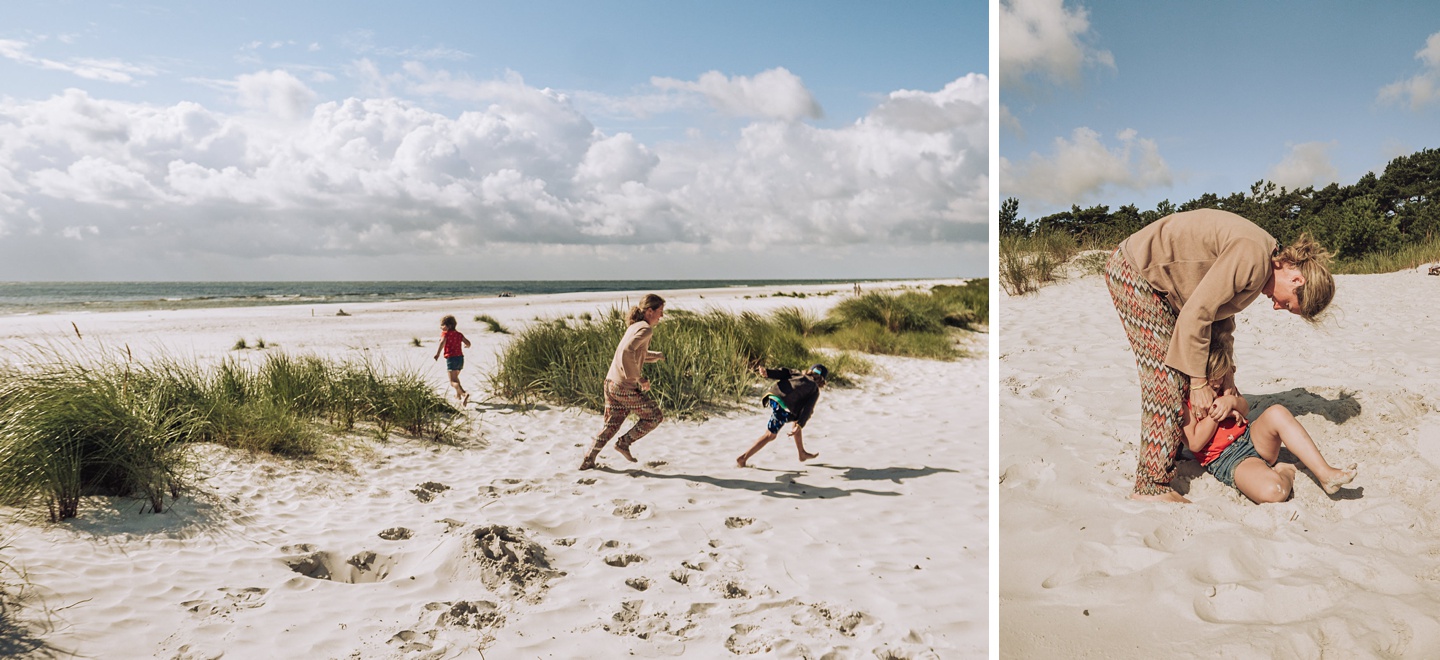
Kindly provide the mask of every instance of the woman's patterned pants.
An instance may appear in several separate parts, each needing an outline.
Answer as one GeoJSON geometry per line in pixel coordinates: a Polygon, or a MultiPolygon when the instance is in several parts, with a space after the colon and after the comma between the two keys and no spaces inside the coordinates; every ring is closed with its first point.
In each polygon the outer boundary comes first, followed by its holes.
{"type": "Polygon", "coordinates": [[[1106,282],[1136,359],[1141,387],[1142,411],[1142,431],[1140,452],[1133,493],[1141,495],[1160,495],[1172,492],[1169,484],[1175,473],[1175,461],[1183,441],[1182,421],[1186,378],[1178,371],[1164,364],[1177,319],[1175,310],[1134,269],[1118,248],[1104,266],[1106,282]]]}
{"type": "Polygon", "coordinates": [[[617,447],[628,451],[629,446],[657,427],[663,420],[663,414],[653,399],[646,393],[640,390],[638,383],[615,383],[607,379],[604,383],[605,406],[604,411],[604,428],[596,437],[588,455],[593,459],[613,437],[630,414],[636,414],[638,419],[634,426],[616,441],[617,447]]]}

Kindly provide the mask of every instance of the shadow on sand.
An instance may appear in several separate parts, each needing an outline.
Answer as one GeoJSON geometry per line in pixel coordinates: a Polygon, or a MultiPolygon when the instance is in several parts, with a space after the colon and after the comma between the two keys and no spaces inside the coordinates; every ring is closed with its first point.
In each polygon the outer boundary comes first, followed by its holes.
{"type": "Polygon", "coordinates": [[[1332,400],[1311,392],[1304,388],[1297,388],[1274,394],[1246,395],[1251,409],[1251,421],[1271,405],[1282,404],[1297,418],[1310,414],[1317,414],[1334,424],[1339,425],[1361,414],[1362,408],[1352,392],[1342,391],[1332,400]]]}
{"type": "Polygon", "coordinates": [[[795,479],[803,473],[797,471],[756,468],[751,469],[775,474],[775,480],[770,482],[746,479],[722,478],[704,475],[657,473],[642,469],[617,469],[601,466],[595,470],[615,474],[658,479],[676,479],[711,485],[719,488],[754,491],[766,496],[789,499],[832,499],[854,495],[897,496],[902,493],[861,489],[847,489],[806,484],[795,479]]]}

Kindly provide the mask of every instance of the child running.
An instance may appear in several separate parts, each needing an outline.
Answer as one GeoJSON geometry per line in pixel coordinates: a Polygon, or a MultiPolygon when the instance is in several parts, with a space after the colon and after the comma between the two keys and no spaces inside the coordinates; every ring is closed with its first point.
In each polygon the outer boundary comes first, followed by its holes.
{"type": "Polygon", "coordinates": [[[461,402],[462,407],[468,404],[469,395],[460,383],[459,375],[464,365],[464,359],[462,347],[468,348],[472,345],[467,338],[457,330],[457,321],[453,315],[445,315],[440,322],[442,332],[440,344],[433,359],[438,360],[443,355],[446,359],[446,364],[450,383],[455,391],[457,397],[461,402]]]}
{"type": "Polygon", "coordinates": [[[1247,424],[1248,402],[1227,381],[1233,382],[1234,367],[1231,335],[1217,332],[1211,339],[1207,370],[1210,385],[1223,395],[1216,398],[1208,415],[1194,415],[1187,404],[1183,429],[1189,447],[1204,467],[1222,483],[1234,487],[1256,503],[1283,502],[1291,496],[1296,470],[1293,464],[1276,462],[1283,443],[1311,472],[1324,491],[1332,495],[1355,478],[1357,466],[1353,464],[1346,470],[1335,469],[1326,462],[1310,435],[1288,409],[1279,404],[1270,406],[1252,423],[1247,424]]]}
{"type": "Polygon", "coordinates": [[[778,381],[762,399],[763,404],[769,406],[773,411],[767,423],[767,432],[761,436],[751,448],[737,458],[737,466],[747,468],[747,461],[776,437],[781,427],[788,422],[795,421],[795,426],[789,434],[794,438],[800,462],[818,457],[818,453],[808,453],[803,446],[803,428],[811,417],[821,389],[825,386],[828,369],[822,364],[816,364],[803,373],[787,369],[773,370],[758,366],[756,372],[763,377],[778,381]]]}

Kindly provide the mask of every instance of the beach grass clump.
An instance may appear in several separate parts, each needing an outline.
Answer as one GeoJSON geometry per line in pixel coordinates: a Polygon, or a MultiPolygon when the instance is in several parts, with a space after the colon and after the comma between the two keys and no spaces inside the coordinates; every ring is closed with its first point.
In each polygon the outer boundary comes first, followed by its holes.
{"type": "Polygon", "coordinates": [[[817,344],[848,351],[947,360],[957,359],[966,355],[957,345],[957,332],[974,329],[988,320],[988,279],[977,279],[960,286],[942,285],[931,287],[929,291],[871,292],[844,299],[830,310],[828,317],[834,330],[814,339],[817,344]]]}
{"type": "MultiPolygon", "coordinates": [[[[745,400],[753,394],[755,366],[802,368],[823,358],[807,347],[802,337],[772,320],[753,313],[735,314],[717,310],[699,313],[670,308],[650,347],[665,354],[666,360],[646,365],[646,374],[652,384],[651,394],[669,414],[682,418],[703,416],[706,412],[745,400]]],[[[592,320],[566,322],[562,319],[538,322],[523,331],[502,351],[491,379],[492,389],[503,398],[520,401],[540,400],[597,411],[604,410],[601,386],[616,348],[628,325],[623,311],[616,307],[592,320]]],[[[844,369],[860,370],[861,361],[852,357],[830,367],[837,380],[844,382],[844,369]]]]}
{"type": "Polygon", "coordinates": [[[1336,274],[1365,274],[1388,273],[1415,269],[1422,265],[1440,263],[1440,236],[1428,236],[1425,240],[1407,244],[1393,250],[1372,252],[1356,257],[1335,260],[1332,271],[1336,274]]]}
{"type": "Polygon", "coordinates": [[[164,494],[177,492],[190,483],[192,466],[182,445],[203,423],[191,411],[167,406],[162,394],[142,386],[129,365],[118,362],[85,368],[72,362],[47,365],[25,372],[9,367],[0,388],[0,501],[14,505],[42,499],[53,522],[77,516],[82,495],[143,495],[157,513],[164,510],[164,494]]]}
{"type": "Polygon", "coordinates": [[[493,316],[481,314],[474,317],[475,322],[482,322],[486,324],[487,328],[490,332],[502,334],[510,334],[510,331],[506,328],[496,319],[493,316]]]}
{"type": "Polygon", "coordinates": [[[1021,295],[1035,290],[1044,285],[1058,280],[1062,275],[1064,265],[1082,249],[1076,238],[1068,233],[1060,231],[1038,231],[1029,235],[1010,235],[1001,237],[999,248],[999,269],[1000,283],[1006,292],[1012,295],[1021,295]]]}
{"type": "Polygon", "coordinates": [[[17,505],[43,500],[53,522],[77,516],[80,498],[87,495],[142,496],[156,513],[164,510],[164,495],[175,497],[192,483],[197,469],[186,447],[199,441],[290,457],[310,457],[321,453],[334,442],[321,423],[343,432],[363,423],[372,425],[383,438],[393,429],[442,440],[452,435],[457,413],[419,370],[389,369],[370,361],[338,361],[273,352],[253,368],[230,358],[210,368],[163,357],[149,363],[91,355],[79,360],[42,350],[15,365],[0,367],[0,502],[17,505]]]}

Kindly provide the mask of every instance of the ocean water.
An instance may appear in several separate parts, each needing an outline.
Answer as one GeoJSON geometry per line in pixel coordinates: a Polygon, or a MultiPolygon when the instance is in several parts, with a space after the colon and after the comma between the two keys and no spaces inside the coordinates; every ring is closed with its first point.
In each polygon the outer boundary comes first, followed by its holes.
{"type": "Polygon", "coordinates": [[[841,283],[846,280],[557,280],[551,281],[343,281],[293,282],[0,282],[0,315],[31,314],[79,310],[102,311],[300,304],[380,302],[488,297],[509,293],[517,296],[526,295],[599,291],[658,291],[679,289],[841,283]]]}

